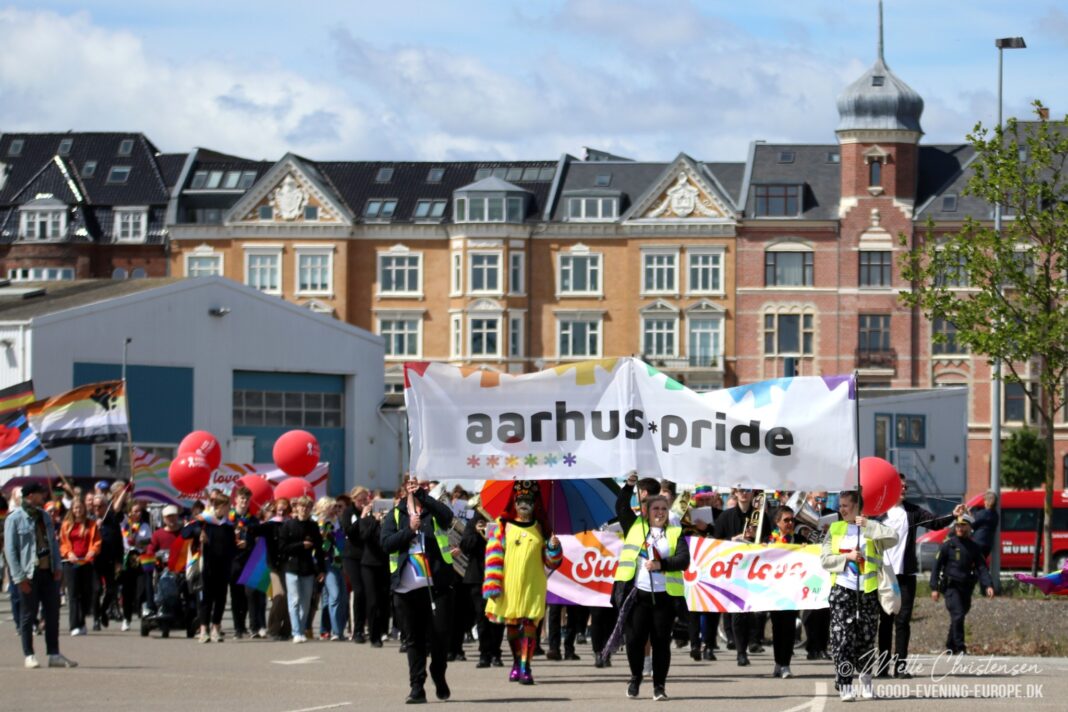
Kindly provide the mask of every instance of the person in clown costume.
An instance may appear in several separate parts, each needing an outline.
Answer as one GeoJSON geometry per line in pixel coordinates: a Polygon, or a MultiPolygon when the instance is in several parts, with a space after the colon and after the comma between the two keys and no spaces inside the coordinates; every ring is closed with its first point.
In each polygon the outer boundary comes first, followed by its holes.
{"type": "Polygon", "coordinates": [[[483,597],[487,600],[486,615],[491,621],[505,625],[514,660],[509,680],[526,685],[534,684],[531,668],[531,659],[537,644],[537,628],[546,611],[547,578],[546,569],[554,570],[562,564],[562,548],[558,539],[549,529],[539,494],[538,482],[521,481],[514,484],[511,502],[502,516],[488,526],[483,597]]]}

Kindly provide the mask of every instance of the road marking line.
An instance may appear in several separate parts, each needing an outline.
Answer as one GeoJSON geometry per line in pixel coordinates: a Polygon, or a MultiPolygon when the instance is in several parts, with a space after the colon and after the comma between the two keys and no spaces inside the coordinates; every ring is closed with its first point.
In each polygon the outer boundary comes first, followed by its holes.
{"type": "Polygon", "coordinates": [[[826,697],[828,689],[827,683],[819,682],[815,684],[815,692],[814,696],[810,701],[783,711],[784,712],[823,712],[826,702],[826,697]]]}
{"type": "Polygon", "coordinates": [[[315,712],[321,710],[335,709],[342,707],[351,706],[352,702],[344,702],[320,706],[287,711],[288,712],[315,712]]]}
{"type": "Polygon", "coordinates": [[[310,656],[292,660],[277,660],[269,661],[275,664],[286,665],[298,665],[312,663],[321,659],[317,656],[310,656]]]}

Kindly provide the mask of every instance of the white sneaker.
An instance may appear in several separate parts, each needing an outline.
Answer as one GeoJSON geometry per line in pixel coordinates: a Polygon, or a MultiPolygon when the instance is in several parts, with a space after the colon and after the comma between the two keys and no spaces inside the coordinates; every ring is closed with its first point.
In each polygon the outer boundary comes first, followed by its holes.
{"type": "Polygon", "coordinates": [[[651,656],[646,656],[644,659],[643,676],[648,677],[652,677],[652,661],[651,656]]]}
{"type": "Polygon", "coordinates": [[[123,620],[121,627],[121,631],[125,632],[129,631],[131,626],[129,620],[123,620]]]}
{"type": "Polygon", "coordinates": [[[85,628],[76,628],[72,629],[70,633],[71,637],[85,636],[87,632],[85,628]]]}
{"type": "Polygon", "coordinates": [[[256,637],[263,639],[268,638],[268,633],[266,628],[261,628],[256,632],[256,637]]]}
{"type": "Polygon", "coordinates": [[[332,634],[329,639],[331,641],[339,641],[340,637],[336,634],[332,634]]]}
{"type": "Polygon", "coordinates": [[[77,662],[71,660],[60,654],[50,655],[48,659],[48,667],[74,668],[78,666],[77,662]]]}
{"type": "Polygon", "coordinates": [[[840,689],[840,700],[843,702],[850,702],[855,701],[857,697],[852,684],[847,685],[842,685],[840,689]]]}
{"type": "Polygon", "coordinates": [[[25,658],[24,667],[30,669],[35,669],[40,668],[40,664],[37,659],[36,656],[31,654],[25,658]]]}
{"type": "Polygon", "coordinates": [[[782,679],[787,679],[792,677],[792,673],[789,666],[783,666],[780,671],[780,675],[782,679]]]}
{"type": "Polygon", "coordinates": [[[294,635],[292,641],[294,644],[298,644],[305,643],[307,639],[302,635],[294,635]]]}
{"type": "Polygon", "coordinates": [[[875,698],[873,686],[872,675],[870,674],[865,674],[861,676],[861,697],[866,700],[870,700],[875,698]]]}

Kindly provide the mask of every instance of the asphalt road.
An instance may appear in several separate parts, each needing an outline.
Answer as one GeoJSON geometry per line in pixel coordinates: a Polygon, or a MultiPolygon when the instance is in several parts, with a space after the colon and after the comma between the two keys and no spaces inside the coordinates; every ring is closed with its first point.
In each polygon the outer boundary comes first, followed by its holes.
{"type": "MultiPolygon", "coordinates": [[[[142,711],[146,709],[253,710],[260,712],[310,712],[314,710],[379,710],[400,708],[407,692],[406,656],[398,654],[397,642],[388,642],[381,650],[346,642],[311,642],[304,644],[228,639],[222,644],[199,644],[181,637],[142,639],[136,629],[124,634],[115,628],[71,639],[63,622],[62,652],[80,663],[79,668],[26,670],[5,596],[0,604],[0,710],[142,711]]],[[[878,681],[879,712],[909,711],[935,703],[938,710],[1064,710],[1068,696],[1068,658],[985,658],[970,656],[958,661],[921,656],[914,661],[915,678],[906,682],[878,681]]],[[[624,697],[628,674],[622,654],[609,669],[595,669],[588,646],[579,648],[580,662],[549,662],[537,657],[534,664],[535,687],[520,687],[507,681],[508,668],[475,669],[474,661],[450,663],[447,675],[453,694],[448,706],[487,710],[490,705],[511,704],[532,710],[553,709],[590,712],[651,704],[651,682],[643,683],[642,700],[635,702],[624,697]]],[[[831,664],[794,659],[790,681],[769,678],[773,663],[769,652],[751,656],[752,666],[740,669],[726,653],[716,662],[692,662],[684,651],[674,651],[667,687],[671,700],[660,704],[688,710],[736,699],[745,711],[802,712],[844,707],[834,691],[831,664]]],[[[40,659],[44,662],[44,639],[34,639],[40,659]]]]}

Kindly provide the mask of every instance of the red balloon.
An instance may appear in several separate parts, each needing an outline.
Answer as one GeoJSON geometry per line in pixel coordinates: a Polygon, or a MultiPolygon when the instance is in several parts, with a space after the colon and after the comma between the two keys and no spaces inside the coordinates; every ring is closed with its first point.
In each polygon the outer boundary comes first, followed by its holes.
{"type": "Polygon", "coordinates": [[[294,477],[303,477],[311,473],[319,462],[320,454],[320,447],[318,441],[312,434],[302,430],[291,430],[279,437],[273,448],[273,458],[276,465],[287,474],[294,477]]]}
{"type": "Polygon", "coordinates": [[[203,457],[212,471],[218,468],[222,458],[221,447],[217,439],[210,433],[206,431],[193,431],[184,438],[179,445],[178,454],[194,453],[203,457]]]}
{"type": "Polygon", "coordinates": [[[168,474],[171,484],[180,492],[184,494],[196,494],[205,488],[210,482],[212,470],[203,457],[193,453],[177,455],[170,465],[168,474]]]}
{"type": "Polygon", "coordinates": [[[902,493],[902,486],[899,474],[895,467],[886,460],[876,457],[865,457],[860,460],[860,475],[861,493],[864,503],[862,514],[866,516],[877,516],[883,514],[900,501],[902,493]]]}
{"type": "Polygon", "coordinates": [[[246,487],[251,491],[251,495],[249,509],[249,513],[253,515],[257,514],[263,505],[272,500],[273,496],[273,487],[269,481],[262,475],[256,475],[250,474],[242,477],[237,480],[237,485],[246,487]]]}
{"type": "Polygon", "coordinates": [[[303,496],[307,496],[314,499],[315,495],[314,489],[310,483],[299,477],[291,477],[284,480],[275,487],[273,495],[275,499],[284,498],[292,500],[303,496]]]}

